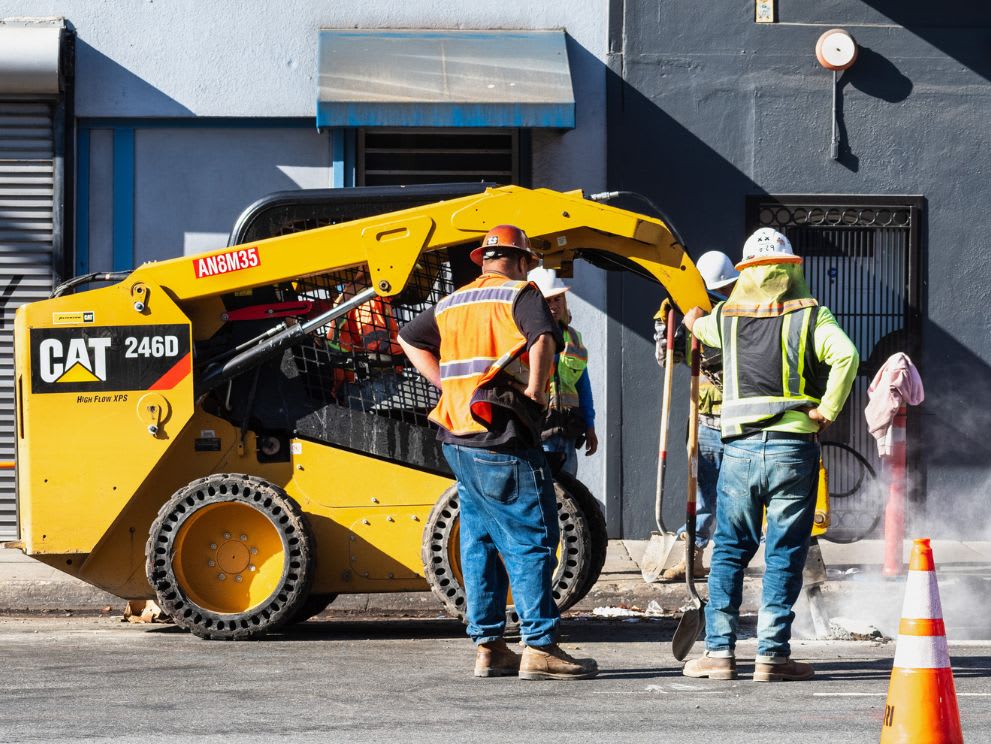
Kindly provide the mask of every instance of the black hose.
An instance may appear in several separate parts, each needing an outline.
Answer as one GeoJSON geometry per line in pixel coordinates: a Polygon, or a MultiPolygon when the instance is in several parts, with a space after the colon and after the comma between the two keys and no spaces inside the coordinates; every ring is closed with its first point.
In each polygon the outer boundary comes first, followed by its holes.
{"type": "Polygon", "coordinates": [[[67,291],[81,285],[97,281],[120,281],[126,278],[132,272],[129,270],[126,271],[108,272],[95,272],[74,277],[63,282],[57,286],[51,294],[51,298],[56,298],[61,296],[67,291]]]}
{"type": "Polygon", "coordinates": [[[666,213],[647,196],[638,192],[626,190],[621,190],[617,191],[602,192],[589,195],[589,199],[599,202],[607,202],[615,198],[622,196],[627,196],[639,199],[649,205],[657,215],[666,225],[673,236],[680,245],[687,251],[687,245],[680,232],[666,213]]]}

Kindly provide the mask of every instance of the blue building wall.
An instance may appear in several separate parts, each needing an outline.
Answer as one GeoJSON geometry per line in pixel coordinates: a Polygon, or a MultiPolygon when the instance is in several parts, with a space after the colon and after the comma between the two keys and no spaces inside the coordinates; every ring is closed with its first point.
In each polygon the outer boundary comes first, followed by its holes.
{"type": "MultiPolygon", "coordinates": [[[[715,248],[738,256],[744,237],[745,196],[752,194],[923,195],[926,205],[922,234],[923,322],[919,363],[927,385],[927,401],[910,415],[922,418],[921,438],[913,444],[928,469],[928,483],[918,484],[926,503],[911,510],[916,533],[980,535],[987,530],[986,496],[991,458],[991,333],[986,238],[990,226],[988,175],[991,170],[991,53],[991,12],[986,3],[778,0],[778,24],[755,24],[753,2],[686,3],[675,0],[615,0],[611,3],[608,180],[611,188],[641,190],[667,209],[696,255],[715,248]],[[819,35],[832,26],[846,28],[860,44],[860,58],[839,80],[844,143],[839,161],[830,159],[832,78],[815,60],[814,47],[819,35]]],[[[623,528],[626,536],[645,535],[650,528],[649,503],[653,496],[653,475],[642,466],[656,449],[659,385],[645,307],[656,307],[659,292],[626,278],[610,287],[610,314],[620,320],[610,330],[623,353],[610,361],[621,380],[623,528]]],[[[683,505],[683,452],[675,452],[673,491],[683,505]]],[[[677,505],[668,516],[678,525],[677,505]]]]}

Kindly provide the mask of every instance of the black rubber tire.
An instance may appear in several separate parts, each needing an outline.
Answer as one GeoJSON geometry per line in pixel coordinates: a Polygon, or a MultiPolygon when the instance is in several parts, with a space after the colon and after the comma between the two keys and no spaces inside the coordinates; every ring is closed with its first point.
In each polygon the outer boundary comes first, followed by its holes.
{"type": "Polygon", "coordinates": [[[315,569],[316,546],[305,517],[297,504],[281,488],[257,477],[240,474],[216,474],[193,481],[176,492],[161,508],[151,528],[146,546],[146,574],[157,595],[158,605],[180,626],[201,638],[213,640],[252,640],[282,626],[298,613],[307,600],[315,569]],[[265,514],[279,532],[286,552],[286,558],[280,583],[268,598],[248,611],[240,613],[217,613],[197,605],[187,597],[173,570],[174,542],[186,520],[201,508],[223,502],[236,502],[245,504],[265,514]]]}
{"type": "Polygon", "coordinates": [[[320,614],[330,606],[339,595],[335,593],[328,593],[326,594],[310,594],[294,616],[287,620],[285,624],[289,625],[302,623],[320,614]]]}
{"type": "MultiPolygon", "coordinates": [[[[564,611],[584,596],[594,583],[602,566],[598,561],[598,551],[582,497],[577,497],[559,483],[555,482],[562,549],[562,554],[553,578],[553,595],[560,610],[564,611]]],[[[427,521],[421,555],[424,565],[424,574],[431,589],[450,615],[465,622],[466,599],[464,588],[459,578],[460,568],[452,565],[450,545],[451,535],[459,519],[460,507],[456,484],[445,491],[435,505],[427,521]]],[[[511,605],[507,610],[508,624],[518,624],[518,617],[511,605]]]]}
{"type": "Polygon", "coordinates": [[[608,546],[608,537],[606,521],[599,502],[584,484],[576,478],[560,472],[556,479],[558,484],[566,490],[580,505],[588,523],[591,535],[591,562],[585,573],[585,583],[574,592],[570,607],[582,600],[591,590],[599,578],[606,561],[608,546]]]}

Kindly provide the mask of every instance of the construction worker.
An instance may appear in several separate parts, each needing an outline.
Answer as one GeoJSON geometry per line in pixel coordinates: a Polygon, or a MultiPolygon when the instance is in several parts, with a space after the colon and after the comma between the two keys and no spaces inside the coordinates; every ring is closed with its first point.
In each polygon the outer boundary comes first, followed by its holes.
{"type": "Polygon", "coordinates": [[[492,228],[470,256],[482,269],[481,277],[454,292],[404,326],[398,341],[415,367],[442,392],[429,418],[438,425],[444,454],[457,479],[460,502],[461,566],[467,600],[467,632],[476,645],[475,675],[481,677],[516,675],[526,679],[585,679],[598,674],[594,660],[572,658],[555,643],[560,617],[551,589],[560,534],[552,476],[539,443],[554,355],[564,347],[561,333],[537,287],[525,279],[537,259],[524,232],[509,224],[492,228]],[[510,650],[503,639],[506,623],[507,592],[511,586],[524,646],[522,657],[510,650]]]}
{"type": "Polygon", "coordinates": [[[563,472],[576,478],[578,465],[577,448],[584,445],[586,457],[597,452],[598,443],[595,427],[595,412],[588,370],[588,353],[582,342],[581,334],[571,325],[571,316],[567,306],[566,294],[570,289],[557,276],[555,271],[540,267],[530,272],[528,279],[536,284],[547,303],[554,320],[560,325],[565,347],[556,357],[551,382],[549,404],[541,435],[543,448],[553,473],[563,472]]]}
{"type": "MultiPolygon", "coordinates": [[[[695,546],[693,550],[694,576],[705,577],[706,571],[703,561],[703,552],[712,536],[715,525],[717,504],[717,485],[723,450],[720,427],[720,410],[722,398],[722,358],[720,349],[702,345],[700,364],[698,454],[696,532],[695,546]]],[[[728,255],[718,251],[710,251],[700,256],[696,264],[710,294],[724,299],[729,296],[739,274],[728,255]]],[[[666,299],[655,321],[655,355],[658,363],[663,369],[666,359],[667,313],[670,306],[666,299]]],[[[661,576],[661,582],[675,582],[685,580],[686,564],[683,557],[677,564],[665,570],[661,576]]],[[[687,347],[690,343],[680,326],[676,335],[675,362],[688,361],[687,347]]],[[[686,539],[686,524],[677,533],[679,539],[686,539]]]]}
{"type": "Polygon", "coordinates": [[[815,675],[811,664],[791,660],[790,639],[794,604],[799,595],[814,517],[819,456],[818,433],[836,419],[851,389],[859,364],[858,352],[829,311],[810,296],[800,262],[786,236],[770,228],[761,228],[747,239],[737,269],[742,271],[729,301],[717,304],[710,315],[695,307],[686,314],[684,323],[702,343],[722,350],[724,379],[721,424],[724,449],[719,478],[714,552],[710,569],[704,657],[689,661],[682,672],[691,678],[736,679],[735,645],[745,569],[758,549],[766,509],[765,562],[754,681],[805,680],[815,675]]]}
{"type": "MultiPolygon", "coordinates": [[[[391,298],[375,297],[355,308],[330,326],[327,336],[328,348],[347,355],[350,368],[343,367],[338,370],[335,392],[341,404],[356,410],[370,411],[398,392],[403,366],[401,362],[402,349],[397,339],[399,329],[393,314],[391,298]]],[[[366,269],[359,269],[354,279],[344,285],[334,304],[339,304],[350,299],[368,285],[366,269]]]]}

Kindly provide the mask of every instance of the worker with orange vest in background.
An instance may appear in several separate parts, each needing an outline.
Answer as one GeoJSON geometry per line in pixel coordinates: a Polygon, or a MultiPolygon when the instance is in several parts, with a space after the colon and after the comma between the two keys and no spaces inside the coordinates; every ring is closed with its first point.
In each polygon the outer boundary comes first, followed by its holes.
{"type": "MultiPolygon", "coordinates": [[[[399,329],[393,314],[391,298],[375,296],[332,324],[327,334],[328,348],[348,356],[347,364],[336,369],[334,392],[341,404],[356,410],[370,410],[397,393],[403,367],[401,360],[403,351],[397,340],[399,329]]],[[[363,269],[357,272],[354,280],[345,284],[334,304],[337,305],[351,298],[367,285],[367,272],[363,269]]]]}
{"type": "Polygon", "coordinates": [[[444,454],[457,479],[460,502],[461,565],[467,599],[468,633],[476,645],[475,675],[481,677],[518,675],[524,679],[585,679],[598,674],[593,659],[574,659],[555,643],[560,619],[551,588],[560,536],[553,479],[540,443],[554,355],[564,347],[560,331],[537,287],[525,279],[537,261],[525,232],[508,224],[491,229],[470,258],[483,269],[480,277],[449,295],[402,328],[398,341],[415,367],[442,392],[430,419],[439,425],[444,454]],[[503,639],[510,584],[524,646],[522,657],[510,650],[503,639]]]}

